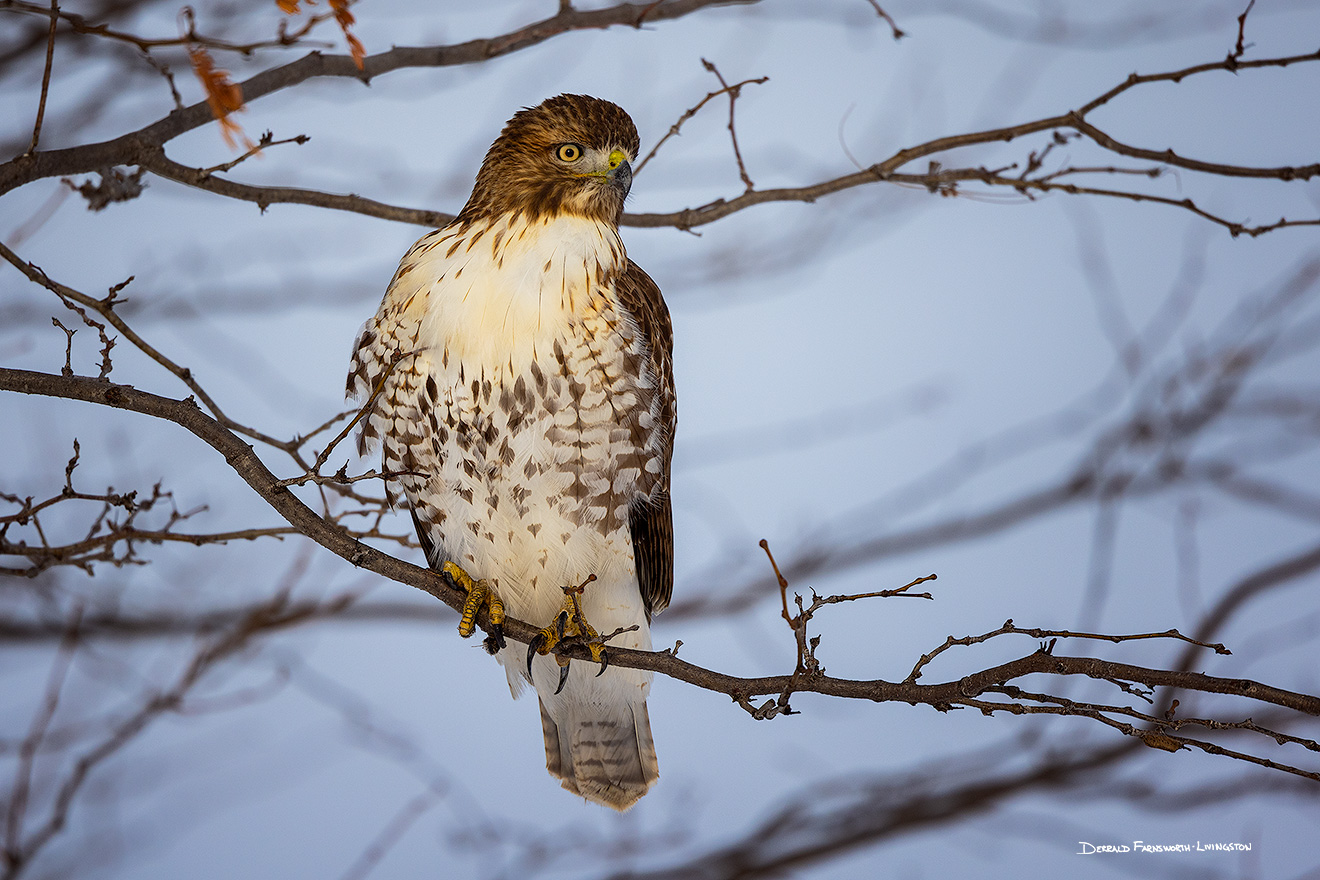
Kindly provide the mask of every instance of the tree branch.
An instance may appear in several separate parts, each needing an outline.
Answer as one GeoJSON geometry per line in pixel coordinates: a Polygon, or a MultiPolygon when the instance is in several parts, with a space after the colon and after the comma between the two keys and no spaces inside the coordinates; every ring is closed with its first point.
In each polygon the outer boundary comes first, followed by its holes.
{"type": "MultiPolygon", "coordinates": [[[[609,661],[614,665],[653,671],[698,687],[726,694],[760,718],[779,713],[751,710],[750,698],[777,693],[785,711],[789,694],[803,693],[880,702],[924,703],[941,710],[963,707],[1020,714],[1043,711],[1094,718],[1151,744],[1151,732],[1108,719],[1104,708],[1079,703],[1076,707],[1026,707],[1018,703],[986,703],[977,697],[1027,675],[1083,676],[1105,681],[1124,680],[1144,685],[1238,696],[1320,716],[1320,697],[1292,692],[1251,680],[1223,678],[1186,671],[1161,670],[1093,658],[1056,656],[1044,648],[1019,659],[939,684],[834,678],[816,668],[791,674],[750,678],[729,675],[688,663],[669,651],[647,652],[612,647],[609,661]]],[[[214,418],[202,412],[192,400],[174,400],[108,381],[0,368],[0,390],[74,400],[136,412],[181,425],[219,453],[259,496],[301,533],[356,566],[425,591],[457,611],[462,609],[465,594],[448,586],[436,573],[390,556],[355,540],[346,530],[313,512],[271,473],[250,446],[214,418]]],[[[508,617],[503,624],[505,636],[527,644],[540,629],[508,617]]],[[[566,639],[555,652],[581,661],[591,657],[586,646],[566,639]]],[[[1255,762],[1320,780],[1320,774],[1255,758],[1255,762]]],[[[1188,739],[1185,743],[1234,758],[1243,755],[1188,739]]],[[[1159,748],[1174,737],[1158,733],[1167,739],[1153,741],[1159,748]]]]}
{"type": "MultiPolygon", "coordinates": [[[[1049,130],[1075,130],[1108,152],[1218,176],[1290,181],[1310,179],[1320,173],[1320,164],[1256,168],[1204,161],[1120,142],[1086,120],[1088,114],[1129,90],[1148,83],[1171,82],[1210,72],[1283,67],[1320,60],[1320,52],[1247,61],[1236,57],[1154,74],[1134,74],[1076,110],[1012,126],[943,137],[904,149],[860,171],[804,186],[758,190],[749,185],[741,195],[667,213],[624,214],[623,225],[693,229],[757,205],[778,202],[811,202],[834,193],[879,182],[920,186],[942,195],[960,195],[955,185],[962,180],[1027,193],[1038,191],[1147,201],[1186,209],[1237,234],[1258,235],[1284,227],[1320,224],[1320,219],[1286,220],[1252,226],[1207,212],[1190,199],[1059,183],[1060,172],[1012,177],[981,167],[946,169],[934,162],[925,174],[899,171],[913,161],[959,148],[1005,142],[1049,130]]],[[[254,202],[263,209],[274,203],[308,204],[431,227],[441,226],[453,217],[445,212],[394,206],[355,196],[295,188],[251,186],[215,176],[213,169],[197,169],[175,163],[164,155],[164,143],[213,119],[203,101],[113,141],[24,156],[0,167],[0,194],[43,177],[87,173],[117,165],[145,167],[163,177],[227,197],[254,202]]],[[[367,58],[365,71],[359,71],[350,57],[316,54],[258,74],[240,84],[247,102],[318,76],[349,76],[367,79],[400,69],[474,63],[574,30],[681,17],[704,7],[758,0],[676,0],[649,5],[627,4],[585,12],[564,5],[555,16],[501,37],[442,47],[397,48],[367,58]]],[[[1097,167],[1087,171],[1119,175],[1134,173],[1153,178],[1152,170],[1097,167]]],[[[730,94],[731,104],[743,82],[730,86],[722,81],[721,93],[730,94]]],[[[734,137],[735,153],[744,182],[749,183],[734,137]]],[[[1040,161],[1034,152],[1025,167],[1039,169],[1040,161]]]]}
{"type": "Polygon", "coordinates": [[[45,114],[52,70],[57,21],[60,13],[57,0],[51,0],[48,14],[50,19],[45,60],[38,107],[29,148],[23,155],[27,156],[36,152],[39,142],[45,114]]]}
{"type": "MultiPolygon", "coordinates": [[[[639,28],[645,23],[680,18],[708,7],[755,4],[761,0],[663,0],[657,3],[622,3],[596,10],[580,11],[567,6],[550,17],[497,37],[478,39],[454,45],[425,47],[398,47],[367,57],[361,70],[350,56],[313,52],[292,62],[263,71],[238,84],[246,104],[317,77],[353,78],[365,82],[395,70],[475,64],[524,49],[560,35],[581,30],[602,29],[620,25],[639,28]]],[[[22,156],[0,167],[0,195],[41,178],[88,173],[110,166],[140,164],[139,158],[179,136],[214,121],[210,107],[203,100],[167,116],[143,128],[104,142],[22,156]]]]}

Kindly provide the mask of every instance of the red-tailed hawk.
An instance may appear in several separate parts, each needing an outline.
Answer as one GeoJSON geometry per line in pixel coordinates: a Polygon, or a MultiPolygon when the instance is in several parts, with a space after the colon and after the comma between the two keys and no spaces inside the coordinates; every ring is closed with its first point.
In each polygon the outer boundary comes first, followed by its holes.
{"type": "MultiPolygon", "coordinates": [[[[485,587],[510,615],[547,628],[531,649],[487,642],[504,666],[515,697],[529,677],[539,696],[548,769],[570,791],[622,811],[638,800],[659,776],[646,705],[651,675],[637,670],[580,664],[564,667],[538,652],[566,633],[607,634],[632,626],[609,644],[650,650],[649,620],[670,601],[672,582],[671,452],[676,418],[670,317],[657,285],[628,258],[617,229],[640,140],[630,116],[612,102],[579,95],[561,95],[515,114],[487,153],[466,206],[451,223],[420,238],[403,258],[377,313],[358,337],[348,380],[349,395],[375,401],[361,424],[360,452],[380,441],[389,485],[403,490],[431,567],[449,572],[470,592],[471,606],[486,600],[485,587]],[[579,595],[581,622],[564,591],[595,575],[579,595]]],[[[470,613],[459,630],[471,634],[470,613]]]]}

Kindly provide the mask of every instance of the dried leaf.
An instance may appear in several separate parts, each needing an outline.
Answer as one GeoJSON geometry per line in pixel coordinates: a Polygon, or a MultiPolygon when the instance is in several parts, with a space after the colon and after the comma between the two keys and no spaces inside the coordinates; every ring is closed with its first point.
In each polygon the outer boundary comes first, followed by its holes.
{"type": "Polygon", "coordinates": [[[223,138],[230,147],[236,147],[236,138],[241,139],[249,150],[255,147],[236,122],[229,118],[230,114],[243,109],[243,99],[241,86],[231,81],[227,71],[216,68],[210,55],[204,47],[191,45],[187,49],[194,72],[203,85],[212,114],[220,125],[223,138]]]}
{"type": "Polygon", "coordinates": [[[1139,735],[1144,744],[1152,748],[1173,752],[1177,752],[1183,748],[1183,744],[1179,740],[1164,734],[1153,731],[1139,731],[1139,735]]]}
{"type": "Polygon", "coordinates": [[[366,56],[365,46],[351,32],[350,28],[355,22],[355,18],[348,7],[348,0],[330,0],[330,5],[336,20],[343,32],[352,57],[359,70],[364,70],[364,60],[366,56]]]}
{"type": "Polygon", "coordinates": [[[301,0],[277,0],[277,5],[280,10],[288,15],[297,15],[300,11],[300,4],[301,0]]]}
{"type": "Polygon", "coordinates": [[[128,201],[141,195],[145,187],[141,180],[146,168],[138,167],[135,172],[125,173],[114,167],[99,169],[100,182],[95,184],[88,180],[76,186],[70,178],[63,178],[63,182],[71,189],[79,193],[87,200],[89,211],[101,211],[111,203],[128,201]]]}

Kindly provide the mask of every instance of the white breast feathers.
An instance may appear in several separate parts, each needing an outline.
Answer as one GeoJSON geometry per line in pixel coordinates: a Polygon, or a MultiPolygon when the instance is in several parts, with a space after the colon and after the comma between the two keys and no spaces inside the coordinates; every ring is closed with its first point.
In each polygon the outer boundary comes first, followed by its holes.
{"type": "Polygon", "coordinates": [[[615,229],[599,222],[570,216],[532,221],[505,217],[488,224],[479,222],[465,229],[441,229],[420,239],[402,262],[390,295],[400,302],[425,289],[427,299],[420,337],[433,352],[447,352],[450,360],[475,368],[519,374],[539,355],[545,359],[554,340],[572,337],[571,326],[591,305],[592,296],[626,266],[626,253],[615,229]]]}

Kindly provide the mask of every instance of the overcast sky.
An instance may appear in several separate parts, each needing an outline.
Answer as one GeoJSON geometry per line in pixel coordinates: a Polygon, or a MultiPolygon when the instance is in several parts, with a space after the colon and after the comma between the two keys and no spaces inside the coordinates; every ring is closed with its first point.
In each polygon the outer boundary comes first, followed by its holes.
{"type": "MultiPolygon", "coordinates": [[[[758,206],[695,231],[624,229],[629,254],[659,282],[673,312],[680,421],[673,473],[679,602],[768,575],[760,537],[783,559],[992,508],[1057,483],[1189,358],[1259,332],[1261,308],[1320,253],[1313,226],[1242,238],[1176,207],[1127,201],[994,194],[943,199],[920,188],[875,185],[804,204],[758,206]]],[[[621,818],[567,795],[546,775],[534,702],[509,700],[503,670],[445,623],[308,627],[269,641],[207,684],[211,695],[277,682],[271,694],[239,709],[166,718],[107,767],[35,877],[178,878],[339,877],[412,798],[424,808],[371,877],[497,876],[519,849],[473,843],[485,828],[524,839],[642,836],[640,856],[602,853],[545,868],[553,876],[660,867],[740,834],[816,780],[846,798],[848,785],[892,772],[957,773],[960,758],[1036,736],[1059,753],[1118,740],[1116,731],[1081,719],[1033,720],[795,696],[796,716],[756,723],[726,698],[659,677],[649,699],[662,780],[634,811],[621,818]]],[[[867,2],[781,0],[642,27],[570,34],[481,66],[395,72],[370,83],[321,80],[265,98],[237,116],[247,134],[311,135],[234,169],[236,180],[356,193],[386,203],[456,212],[488,145],[511,112],[563,91],[597,94],[629,110],[648,150],[687,108],[718,86],[703,58],[731,81],[766,76],[737,102],[737,143],[758,189],[824,181],[931,138],[1032,120],[1077,107],[1129,76],[1220,60],[1234,47],[1241,4],[1202,0],[1168,4],[951,0],[884,4],[909,36],[897,43],[867,2]]],[[[420,227],[306,207],[225,201],[150,176],[143,197],[93,214],[71,195],[36,230],[24,228],[62,188],[50,179],[4,196],[0,237],[59,281],[97,296],[126,278],[134,326],[199,379],[232,417],[279,437],[310,429],[339,410],[350,345],[420,227]]],[[[794,590],[839,593],[887,589],[934,572],[933,601],[890,599],[836,606],[819,613],[820,658],[833,676],[901,680],[924,650],[1001,624],[1127,632],[1188,628],[1238,579],[1315,541],[1315,525],[1196,485],[1102,507],[1084,502],[1013,528],[793,581],[794,590]]],[[[801,876],[1234,876],[1293,877],[1315,867],[1316,795],[1251,797],[1203,810],[1140,809],[1084,788],[1085,800],[1041,794],[1011,800],[975,818],[871,845],[801,876]],[[1251,854],[1077,856],[1079,842],[1127,843],[1252,842],[1251,854]]],[[[147,488],[161,479],[200,530],[272,524],[273,518],[216,456],[177,428],[130,415],[0,396],[3,492],[57,492],[76,436],[85,487],[147,488]]],[[[1212,161],[1262,166],[1316,162],[1320,64],[1211,75],[1133,90],[1091,118],[1120,140],[1212,161]]],[[[296,540],[182,550],[148,548],[149,567],[44,576],[58,602],[78,595],[132,609],[230,607],[293,578],[296,596],[367,590],[371,598],[426,601],[296,540]]],[[[1220,635],[1234,656],[1206,658],[1202,670],[1317,693],[1315,577],[1262,601],[1220,635]]],[[[742,192],[721,97],[685,125],[635,180],[629,212],[667,212],[742,192]]],[[[704,666],[743,676],[792,671],[793,642],[773,596],[744,613],[705,620],[656,618],[654,642],[704,666]]],[[[367,52],[499,34],[554,11],[552,3],[362,2],[353,7],[367,52]]],[[[1320,183],[1211,179],[1182,170],[1138,185],[1251,224],[1320,214],[1320,183]]],[[[114,93],[78,133],[63,121],[113,68],[106,63],[53,79],[47,148],[107,138],[165,115],[172,106],[163,80],[114,93]]],[[[0,271],[0,363],[58,372],[70,315],[6,264],[0,271]]],[[[109,710],[174,671],[187,642],[106,646],[70,678],[69,717],[109,710]]],[[[1316,443],[1239,420],[1202,439],[1188,455],[1255,455],[1252,474],[1307,493],[1320,485],[1316,443]]],[[[1311,52],[1320,40],[1320,9],[1309,3],[1259,0],[1248,22],[1248,58],[1311,52]]],[[[51,661],[49,647],[9,648],[0,662],[5,741],[23,736],[51,661]]],[[[1232,781],[1246,768],[1216,757],[1154,752],[1125,766],[1124,780],[1232,781]]],[[[1302,344],[1261,371],[1256,388],[1315,394],[1318,358],[1302,344]]],[[[1035,649],[1022,638],[947,654],[926,671],[941,682],[1035,649]]],[[[187,390],[121,343],[112,378],[175,397],[187,390]]],[[[27,137],[40,70],[0,95],[5,140],[27,137]]],[[[233,157],[211,124],[171,143],[172,159],[206,167],[233,157]]],[[[994,167],[1018,163],[1050,141],[1046,134],[945,159],[994,167]]],[[[1068,646],[1070,651],[1153,665],[1172,663],[1177,645],[1068,646]]],[[[1316,320],[1314,284],[1264,329],[1316,320]]],[[[1055,155],[1075,165],[1117,163],[1093,148],[1068,143],[1055,155]]],[[[162,8],[123,27],[173,35],[173,12],[162,8]]],[[[94,334],[79,334],[74,367],[96,374],[94,334]]],[[[277,60],[220,57],[238,80],[277,60]]],[[[274,29],[275,4],[245,20],[249,35],[274,29]]],[[[1054,683],[1072,698],[1115,697],[1111,691],[1054,683]]],[[[0,599],[25,613],[31,600],[0,583],[0,599]]],[[[201,92],[180,64],[179,87],[189,103],[201,92]]],[[[290,461],[258,449],[276,472],[293,474],[290,461]]]]}

